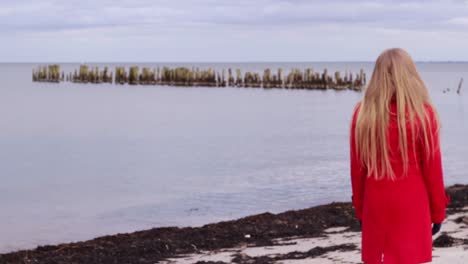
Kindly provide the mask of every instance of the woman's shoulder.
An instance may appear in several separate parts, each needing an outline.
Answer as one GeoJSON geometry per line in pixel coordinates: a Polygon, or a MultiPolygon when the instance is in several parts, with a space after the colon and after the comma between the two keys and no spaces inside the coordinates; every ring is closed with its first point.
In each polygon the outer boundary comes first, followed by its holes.
{"type": "Polygon", "coordinates": [[[432,103],[425,103],[424,106],[426,113],[426,123],[427,121],[429,125],[434,126],[438,126],[438,115],[437,111],[432,103]]]}
{"type": "Polygon", "coordinates": [[[437,111],[435,107],[430,103],[425,103],[424,108],[425,106],[426,114],[427,125],[431,126],[432,128],[437,130],[440,129],[440,123],[437,111]]]}
{"type": "Polygon", "coordinates": [[[434,107],[431,103],[426,103],[425,102],[424,107],[426,111],[429,116],[429,117],[433,118],[436,114],[436,111],[434,107]]]}

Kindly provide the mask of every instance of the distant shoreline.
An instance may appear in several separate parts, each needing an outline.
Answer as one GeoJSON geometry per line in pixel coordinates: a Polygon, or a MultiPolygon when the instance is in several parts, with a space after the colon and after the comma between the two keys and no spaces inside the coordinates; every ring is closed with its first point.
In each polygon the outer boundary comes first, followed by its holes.
{"type": "MultiPolygon", "coordinates": [[[[40,246],[33,250],[24,250],[0,255],[0,263],[137,263],[148,264],[184,255],[197,253],[201,251],[215,251],[220,249],[237,247],[241,245],[258,246],[273,246],[277,244],[276,239],[293,237],[306,238],[322,237],[327,229],[339,227],[349,232],[358,232],[360,228],[355,216],[351,203],[334,202],[329,204],[312,207],[307,209],[286,211],[278,214],[264,213],[233,220],[209,224],[199,227],[163,227],[126,234],[120,234],[105,236],[82,242],[62,244],[51,246],[40,246]]],[[[462,212],[468,205],[468,185],[454,185],[447,188],[447,192],[451,197],[451,202],[447,211],[448,215],[462,212]]],[[[342,245],[343,248],[333,247],[318,252],[354,250],[351,245],[342,245]]],[[[450,247],[450,240],[443,236],[444,240],[438,242],[442,247],[446,246],[450,247]]],[[[312,252],[304,257],[315,257],[312,252]]]]}

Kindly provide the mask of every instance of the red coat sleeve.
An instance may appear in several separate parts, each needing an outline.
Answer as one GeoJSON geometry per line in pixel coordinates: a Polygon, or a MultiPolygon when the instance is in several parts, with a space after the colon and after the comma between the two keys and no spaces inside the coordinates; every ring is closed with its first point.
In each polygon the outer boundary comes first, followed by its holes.
{"type": "Polygon", "coordinates": [[[355,140],[355,133],[357,114],[359,110],[360,105],[358,104],[355,109],[352,120],[351,124],[350,139],[350,171],[352,190],[352,203],[355,210],[356,216],[359,220],[362,220],[363,202],[364,188],[365,178],[367,174],[367,170],[363,167],[362,162],[359,161],[356,149],[355,140]]]}
{"type": "Polygon", "coordinates": [[[422,173],[427,191],[429,196],[432,223],[442,223],[446,216],[445,210],[451,198],[446,194],[444,186],[442,163],[439,133],[439,128],[436,121],[435,114],[431,107],[426,107],[429,115],[429,123],[426,122],[427,132],[431,134],[433,139],[432,144],[429,135],[430,148],[433,153],[426,153],[425,146],[421,143],[421,148],[422,158],[421,162],[422,173]]]}

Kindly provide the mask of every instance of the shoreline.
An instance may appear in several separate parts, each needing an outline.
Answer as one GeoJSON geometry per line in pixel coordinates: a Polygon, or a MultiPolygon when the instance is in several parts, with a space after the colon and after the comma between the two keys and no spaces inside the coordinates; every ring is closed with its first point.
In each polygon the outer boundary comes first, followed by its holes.
{"type": "MultiPolygon", "coordinates": [[[[267,212],[232,220],[208,224],[198,227],[161,227],[124,234],[109,235],[81,242],[39,246],[35,249],[17,251],[0,255],[0,263],[10,264],[21,263],[139,263],[146,264],[164,261],[168,263],[182,262],[187,263],[226,263],[230,262],[243,263],[276,263],[277,261],[318,259],[330,253],[348,254],[353,251],[355,255],[360,250],[356,244],[356,236],[360,237],[360,227],[354,215],[354,210],[350,202],[334,202],[329,204],[298,210],[291,210],[276,214],[267,212]],[[265,249],[284,248],[290,247],[291,252],[282,252],[275,255],[265,254],[265,249]],[[220,252],[230,252],[225,249],[235,249],[229,253],[223,253],[224,258],[202,260],[203,255],[214,256],[220,252]],[[243,249],[255,248],[264,254],[241,254],[243,249]],[[342,238],[329,239],[335,243],[316,243],[332,235],[342,238]],[[308,241],[305,246],[300,247],[303,241],[308,241]]],[[[468,240],[457,236],[457,232],[466,232],[468,228],[468,185],[453,185],[446,189],[451,198],[447,213],[449,223],[443,224],[441,232],[434,241],[434,248],[453,248],[466,253],[468,258],[468,240]]]]}

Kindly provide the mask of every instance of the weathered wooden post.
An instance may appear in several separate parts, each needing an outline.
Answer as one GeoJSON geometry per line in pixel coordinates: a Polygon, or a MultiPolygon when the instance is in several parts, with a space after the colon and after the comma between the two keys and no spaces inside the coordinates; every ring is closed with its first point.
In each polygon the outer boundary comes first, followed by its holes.
{"type": "Polygon", "coordinates": [[[95,74],[93,73],[95,73],[92,67],[89,68],[88,77],[88,82],[94,83],[95,76],[94,76],[95,74]]]}
{"type": "Polygon", "coordinates": [[[463,78],[461,78],[461,79],[458,86],[457,93],[458,94],[460,94],[463,82],[463,78]]]}
{"type": "Polygon", "coordinates": [[[89,76],[88,78],[89,73],[88,66],[84,65],[80,65],[79,74],[79,81],[85,83],[89,81],[89,76]]]}
{"type": "Polygon", "coordinates": [[[252,83],[251,77],[251,73],[250,72],[246,72],[244,76],[244,87],[251,87],[252,83]]]}
{"type": "Polygon", "coordinates": [[[335,71],[335,81],[337,85],[340,85],[341,83],[341,75],[339,71],[335,71]]]}
{"type": "Polygon", "coordinates": [[[367,84],[366,73],[365,74],[364,70],[360,69],[363,71],[363,84],[366,85],[367,84]]]}
{"type": "Polygon", "coordinates": [[[100,83],[99,72],[99,71],[98,67],[95,67],[94,72],[94,83],[100,83]]]}
{"type": "Polygon", "coordinates": [[[228,70],[228,86],[232,87],[233,85],[234,87],[234,78],[232,73],[232,69],[230,67],[228,70]]]}
{"type": "Polygon", "coordinates": [[[52,64],[54,65],[48,65],[47,77],[47,81],[50,82],[59,82],[60,80],[60,66],[56,64],[52,64]]]}
{"type": "Polygon", "coordinates": [[[141,74],[139,76],[139,84],[141,84],[146,85],[150,83],[150,72],[149,68],[143,66],[141,74]]]}
{"type": "Polygon", "coordinates": [[[127,73],[125,69],[125,67],[116,67],[116,78],[115,82],[119,84],[124,84],[128,82],[128,78],[127,73]]]}
{"type": "Polygon", "coordinates": [[[226,87],[227,83],[226,85],[225,73],[225,69],[223,67],[222,74],[222,78],[221,87],[226,87]]]}
{"type": "Polygon", "coordinates": [[[166,67],[162,67],[164,68],[161,68],[160,75],[160,84],[163,85],[164,85],[167,79],[167,71],[166,67]]]}
{"type": "Polygon", "coordinates": [[[341,77],[341,73],[338,71],[336,71],[335,74],[335,79],[332,86],[333,86],[334,89],[341,90],[346,88],[341,77]]]}
{"type": "Polygon", "coordinates": [[[264,70],[262,81],[263,85],[263,88],[271,88],[271,70],[268,68],[264,70]]]}
{"type": "Polygon", "coordinates": [[[282,73],[283,72],[282,68],[279,68],[278,71],[277,76],[278,74],[277,84],[278,82],[277,86],[280,88],[284,88],[283,78],[282,73]]]}
{"type": "Polygon", "coordinates": [[[88,82],[94,83],[93,82],[94,76],[94,72],[92,67],[90,67],[89,70],[88,74],[87,72],[88,82]]]}
{"type": "Polygon", "coordinates": [[[161,71],[159,65],[156,70],[155,78],[155,82],[156,84],[160,84],[161,78],[161,71]]]}
{"type": "Polygon", "coordinates": [[[103,71],[102,74],[102,81],[105,83],[109,82],[108,68],[109,67],[105,66],[103,71]]]}
{"type": "Polygon", "coordinates": [[[326,67],[323,72],[322,77],[323,89],[327,89],[329,88],[328,86],[329,84],[328,71],[326,67]]]}
{"type": "Polygon", "coordinates": [[[299,69],[291,69],[291,72],[288,74],[287,79],[287,83],[286,88],[291,89],[303,88],[302,87],[302,81],[303,75],[299,69]]]}
{"type": "Polygon", "coordinates": [[[262,79],[260,75],[260,74],[255,72],[254,75],[254,86],[252,87],[256,88],[260,88],[262,84],[261,81],[262,83],[262,79]]]}
{"type": "Polygon", "coordinates": [[[173,83],[175,86],[179,86],[183,85],[182,79],[180,75],[180,69],[178,68],[172,69],[173,71],[173,83]]]}
{"type": "Polygon", "coordinates": [[[139,82],[139,67],[137,66],[132,66],[131,68],[130,66],[129,79],[129,84],[132,85],[137,85],[139,82]]]}
{"type": "Polygon", "coordinates": [[[216,77],[215,70],[211,68],[209,69],[210,75],[210,80],[211,86],[216,87],[216,77]]]}
{"type": "Polygon", "coordinates": [[[210,82],[212,87],[216,87],[217,86],[216,81],[216,73],[215,69],[211,68],[209,69],[210,75],[210,82]]]}
{"type": "Polygon", "coordinates": [[[242,87],[242,74],[240,69],[236,69],[236,79],[235,86],[238,87],[242,87]]]}
{"type": "Polygon", "coordinates": [[[53,73],[52,72],[51,67],[52,66],[48,65],[47,76],[46,81],[50,82],[51,81],[53,77],[52,78],[53,73]]]}
{"type": "Polygon", "coordinates": [[[285,88],[287,89],[291,89],[292,81],[292,68],[291,71],[286,75],[285,84],[285,88]]]}
{"type": "Polygon", "coordinates": [[[120,67],[115,67],[115,78],[114,83],[116,84],[120,84],[120,67]]]}
{"type": "Polygon", "coordinates": [[[151,83],[152,85],[156,85],[157,83],[156,68],[153,68],[151,79],[151,83]]]}
{"type": "Polygon", "coordinates": [[[360,72],[360,77],[362,85],[366,85],[366,75],[363,69],[361,69],[360,72]]]}

